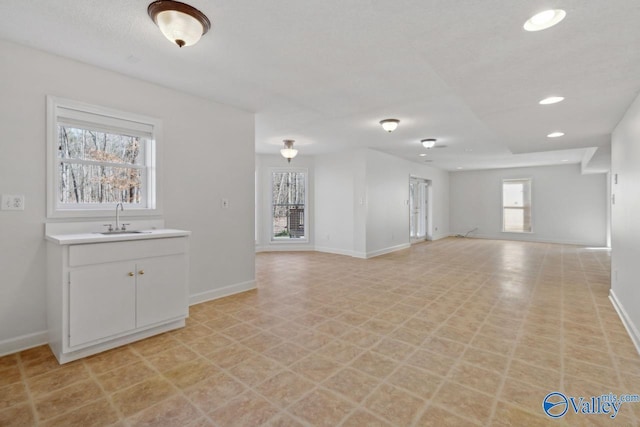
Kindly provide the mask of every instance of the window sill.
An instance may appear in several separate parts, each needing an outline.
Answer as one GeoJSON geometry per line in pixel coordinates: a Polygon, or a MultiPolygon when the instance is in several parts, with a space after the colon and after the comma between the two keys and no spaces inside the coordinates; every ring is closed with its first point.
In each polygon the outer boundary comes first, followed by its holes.
{"type": "Polygon", "coordinates": [[[306,239],[292,239],[286,238],[288,239],[271,239],[270,244],[282,245],[283,244],[308,244],[310,240],[306,239]]]}

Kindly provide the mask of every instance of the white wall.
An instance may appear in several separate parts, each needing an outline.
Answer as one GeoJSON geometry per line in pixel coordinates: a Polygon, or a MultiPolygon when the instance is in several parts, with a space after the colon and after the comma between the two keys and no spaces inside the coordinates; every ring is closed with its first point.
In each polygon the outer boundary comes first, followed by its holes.
{"type": "Polygon", "coordinates": [[[478,230],[469,236],[489,238],[606,246],[607,240],[607,203],[606,174],[581,174],[579,165],[537,167],[454,172],[450,173],[451,229],[452,234],[464,234],[478,226],[478,230]],[[532,233],[502,233],[502,179],[532,178],[532,233]]]}
{"type": "Polygon", "coordinates": [[[10,43],[0,42],[0,57],[5,58],[0,69],[0,120],[0,194],[22,194],[26,196],[25,211],[0,211],[0,353],[18,349],[14,347],[42,343],[45,328],[45,262],[44,225],[46,220],[45,179],[45,95],[52,95],[159,118],[163,121],[164,139],[164,167],[161,184],[164,196],[164,219],[168,227],[191,230],[190,292],[193,300],[210,298],[254,286],[254,118],[252,114],[81,63],[10,43]],[[219,203],[222,196],[230,199],[230,208],[224,211],[219,203]]]}
{"type": "Polygon", "coordinates": [[[370,149],[361,149],[335,155],[317,156],[315,165],[316,239],[316,249],[328,252],[364,257],[374,256],[409,246],[409,176],[415,176],[431,180],[433,199],[431,203],[433,210],[434,239],[449,236],[449,185],[448,172],[436,169],[370,149]]]}
{"type": "Polygon", "coordinates": [[[298,155],[289,163],[280,155],[259,154],[255,156],[255,165],[258,178],[257,206],[257,231],[258,239],[256,243],[256,251],[282,251],[313,250],[315,238],[313,226],[314,222],[314,168],[315,160],[313,156],[298,155]],[[297,242],[271,241],[271,234],[272,230],[271,219],[271,175],[274,169],[286,169],[288,168],[304,170],[308,173],[308,179],[307,198],[308,204],[307,208],[309,224],[304,228],[308,236],[308,242],[297,242]]]}
{"type": "Polygon", "coordinates": [[[638,96],[612,134],[612,195],[616,197],[612,209],[612,276],[611,297],[634,341],[636,346],[640,352],[640,287],[639,282],[640,270],[640,132],[640,98],[638,96]],[[617,185],[614,181],[617,174],[617,185]]]}
{"type": "Polygon", "coordinates": [[[354,201],[355,161],[355,152],[352,151],[338,155],[321,155],[315,157],[315,174],[314,178],[315,186],[314,190],[315,198],[315,250],[348,255],[353,255],[355,226],[354,213],[355,205],[354,201]]]}
{"type": "Polygon", "coordinates": [[[374,150],[366,150],[366,193],[367,221],[366,248],[367,256],[371,256],[389,251],[389,249],[399,247],[408,247],[410,243],[409,216],[409,177],[414,176],[431,180],[433,200],[430,201],[433,210],[432,221],[434,233],[432,238],[436,239],[448,236],[449,232],[449,173],[374,150]]]}

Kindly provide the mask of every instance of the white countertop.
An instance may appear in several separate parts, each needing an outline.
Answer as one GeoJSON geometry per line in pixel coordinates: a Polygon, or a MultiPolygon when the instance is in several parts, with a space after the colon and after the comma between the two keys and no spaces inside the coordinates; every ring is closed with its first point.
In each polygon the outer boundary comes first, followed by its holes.
{"type": "Polygon", "coordinates": [[[99,232],[72,234],[49,234],[45,235],[46,240],[61,245],[95,243],[120,241],[139,240],[161,238],[190,236],[190,231],[171,229],[151,229],[147,230],[134,230],[137,231],[145,231],[142,233],[104,235],[99,232]]]}

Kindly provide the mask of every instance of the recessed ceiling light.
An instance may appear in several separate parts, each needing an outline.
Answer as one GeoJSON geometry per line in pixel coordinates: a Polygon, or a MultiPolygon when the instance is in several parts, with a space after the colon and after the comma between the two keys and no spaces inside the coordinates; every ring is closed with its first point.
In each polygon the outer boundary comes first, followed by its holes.
{"type": "Polygon", "coordinates": [[[457,167],[456,169],[460,170],[464,168],[462,167],[457,167]]]}
{"type": "Polygon", "coordinates": [[[559,23],[565,18],[566,14],[565,10],[559,9],[553,10],[547,10],[539,13],[533,16],[525,22],[524,27],[525,31],[538,31],[546,29],[551,27],[559,23]]]}
{"type": "Polygon", "coordinates": [[[562,132],[553,132],[549,134],[546,136],[549,138],[555,138],[560,137],[566,135],[562,132]]]}
{"type": "Polygon", "coordinates": [[[558,103],[564,100],[564,97],[558,96],[552,96],[541,100],[540,102],[539,100],[539,104],[544,105],[548,105],[558,103]]]}
{"type": "Polygon", "coordinates": [[[567,162],[570,160],[564,159],[563,158],[562,162],[567,162]]]}
{"type": "Polygon", "coordinates": [[[424,153],[420,153],[419,155],[420,157],[424,157],[428,154],[424,153]]]}

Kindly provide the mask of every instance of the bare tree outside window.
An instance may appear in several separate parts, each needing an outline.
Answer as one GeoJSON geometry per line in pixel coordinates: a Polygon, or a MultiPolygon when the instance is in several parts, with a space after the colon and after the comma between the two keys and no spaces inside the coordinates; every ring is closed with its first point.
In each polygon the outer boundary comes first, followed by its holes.
{"type": "Polygon", "coordinates": [[[142,177],[145,167],[143,163],[145,139],[138,136],[131,136],[63,125],[58,124],[58,154],[59,164],[58,201],[62,204],[92,204],[115,203],[140,204],[142,197],[142,177]]]}
{"type": "Polygon", "coordinates": [[[287,171],[285,172],[273,172],[272,177],[272,207],[273,233],[272,238],[276,240],[285,239],[303,239],[306,237],[305,230],[305,186],[306,178],[304,172],[295,172],[287,171]]]}

